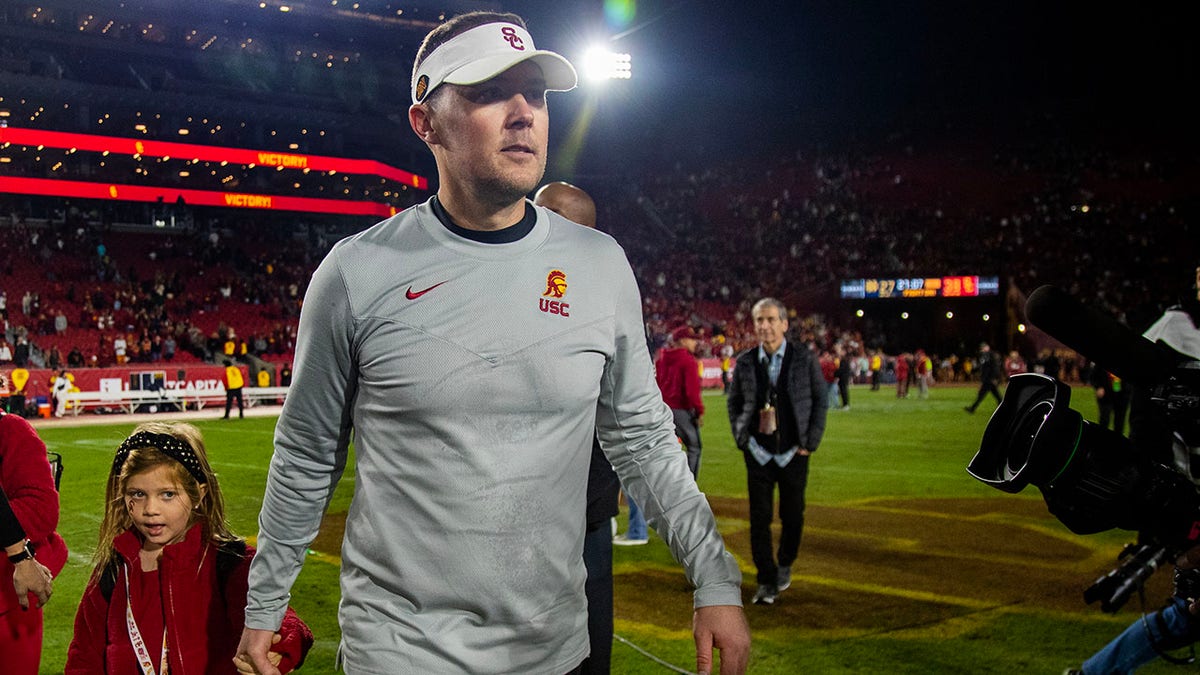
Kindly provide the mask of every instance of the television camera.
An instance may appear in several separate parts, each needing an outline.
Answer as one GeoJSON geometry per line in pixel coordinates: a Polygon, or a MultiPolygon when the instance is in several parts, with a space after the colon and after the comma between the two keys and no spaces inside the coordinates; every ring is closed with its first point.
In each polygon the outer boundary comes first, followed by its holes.
{"type": "MultiPolygon", "coordinates": [[[[1179,554],[1200,544],[1200,490],[1189,470],[1163,459],[1172,455],[1190,457],[1190,450],[1200,448],[1200,363],[1163,345],[1150,342],[1118,322],[1082,304],[1054,286],[1043,286],[1030,294],[1025,311],[1031,323],[1149,394],[1147,421],[1171,447],[1151,453],[1119,434],[1086,420],[1070,406],[1071,387],[1045,374],[1020,374],[1011,378],[1004,399],[987,424],[979,450],[966,468],[973,477],[1003,492],[1018,493],[1030,483],[1039,488],[1051,513],[1076,534],[1092,534],[1116,528],[1138,532],[1138,542],[1122,551],[1120,565],[1090,586],[1083,595],[1087,603],[1099,601],[1104,612],[1116,612],[1160,566],[1174,561],[1179,554]]],[[[1196,594],[1198,572],[1177,575],[1175,591],[1196,594]]]]}

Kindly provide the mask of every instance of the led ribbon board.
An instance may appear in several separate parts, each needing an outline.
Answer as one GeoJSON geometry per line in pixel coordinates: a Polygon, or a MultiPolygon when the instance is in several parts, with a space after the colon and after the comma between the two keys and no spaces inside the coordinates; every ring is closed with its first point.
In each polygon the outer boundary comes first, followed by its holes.
{"type": "Polygon", "coordinates": [[[172,142],[135,139],[12,127],[0,127],[0,148],[7,144],[112,153],[122,155],[156,157],[229,163],[250,166],[282,167],[288,169],[380,176],[423,191],[429,187],[427,178],[372,160],[343,158],[172,142]]]}
{"type": "Polygon", "coordinates": [[[0,192],[20,194],[141,202],[160,202],[172,205],[181,198],[189,205],[292,211],[385,217],[389,217],[399,211],[395,207],[387,204],[372,202],[211,191],[202,190],[47,179],[0,176],[0,192]]]}

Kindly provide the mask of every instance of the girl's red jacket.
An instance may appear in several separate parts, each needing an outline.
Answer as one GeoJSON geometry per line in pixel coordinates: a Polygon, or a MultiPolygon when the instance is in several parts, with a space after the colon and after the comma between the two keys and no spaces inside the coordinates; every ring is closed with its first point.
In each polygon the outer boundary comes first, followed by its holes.
{"type": "MultiPolygon", "coordinates": [[[[255,549],[247,545],[246,555],[222,582],[218,580],[216,543],[209,540],[202,522],[191,527],[183,541],[166,546],[159,561],[159,585],[168,649],[170,675],[197,675],[236,674],[232,661],[243,630],[249,565],[255,549]]],[[[75,620],[74,636],[69,647],[65,673],[69,675],[140,675],[126,621],[126,574],[135,575],[127,585],[135,596],[142,585],[135,576],[143,574],[139,560],[140,540],[133,531],[125,531],[113,544],[122,563],[110,597],[107,601],[94,578],[86,588],[75,620]]],[[[289,607],[279,632],[283,639],[271,649],[284,654],[279,669],[285,674],[301,664],[313,640],[310,630],[289,607]]],[[[156,669],[160,651],[152,649],[156,669]]],[[[137,608],[142,601],[134,596],[132,606],[137,608]]]]}

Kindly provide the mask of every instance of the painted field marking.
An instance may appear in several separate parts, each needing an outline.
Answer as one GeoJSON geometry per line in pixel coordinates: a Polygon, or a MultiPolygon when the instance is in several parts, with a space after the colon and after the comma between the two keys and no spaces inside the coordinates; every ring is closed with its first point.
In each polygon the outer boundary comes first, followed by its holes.
{"type": "Polygon", "coordinates": [[[1000,605],[995,602],[991,602],[965,597],[892,587],[883,585],[849,581],[845,579],[805,575],[794,575],[794,581],[801,581],[817,585],[835,588],[839,590],[852,590],[913,600],[951,605],[973,609],[991,609],[1000,605]]]}
{"type": "MultiPolygon", "coordinates": [[[[839,506],[821,505],[826,508],[836,508],[854,511],[870,512],[964,522],[1008,525],[1077,546],[1091,552],[1088,557],[1073,561],[1052,562],[1035,560],[1025,557],[1011,557],[999,555],[994,552],[952,552],[932,550],[922,550],[924,554],[952,559],[975,560],[1051,570],[1066,570],[1089,569],[1112,558],[1112,544],[1080,536],[1052,525],[1029,521],[1022,517],[1008,513],[998,512],[970,515],[964,515],[932,510],[879,506],[864,501],[856,504],[839,506]]],[[[919,540],[909,537],[882,536],[854,531],[808,526],[805,531],[835,538],[858,540],[879,540],[887,543],[878,547],[884,550],[913,550],[922,544],[919,540]]]]}
{"type": "MultiPolygon", "coordinates": [[[[310,549],[306,549],[306,553],[305,560],[312,560],[323,563],[341,567],[342,561],[340,555],[327,554],[310,549]]],[[[257,536],[246,536],[245,540],[249,545],[257,547],[257,536]]]]}
{"type": "Polygon", "coordinates": [[[248,464],[229,462],[215,462],[210,459],[210,464],[215,471],[219,468],[243,470],[251,470],[265,472],[269,469],[269,463],[260,465],[256,464],[248,464]]]}

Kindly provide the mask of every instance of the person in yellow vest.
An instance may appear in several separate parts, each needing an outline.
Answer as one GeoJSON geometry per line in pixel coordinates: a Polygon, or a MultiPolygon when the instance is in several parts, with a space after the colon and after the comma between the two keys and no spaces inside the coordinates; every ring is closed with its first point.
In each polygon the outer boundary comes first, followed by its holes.
{"type": "Polygon", "coordinates": [[[721,376],[724,393],[728,394],[730,384],[732,380],[732,368],[733,358],[735,354],[732,346],[722,338],[722,345],[719,352],[721,360],[721,376]]]}
{"type": "Polygon", "coordinates": [[[227,357],[231,358],[236,355],[237,345],[237,340],[236,335],[232,329],[229,329],[222,344],[222,353],[227,357]]]}
{"type": "Polygon", "coordinates": [[[244,408],[243,393],[244,379],[239,367],[235,366],[230,359],[225,359],[223,362],[225,369],[226,406],[223,419],[229,419],[234,399],[236,398],[238,406],[239,418],[244,418],[244,408]]]}
{"type": "Polygon", "coordinates": [[[871,376],[871,390],[875,391],[879,390],[883,364],[881,351],[873,351],[869,363],[869,368],[871,376]]]}

